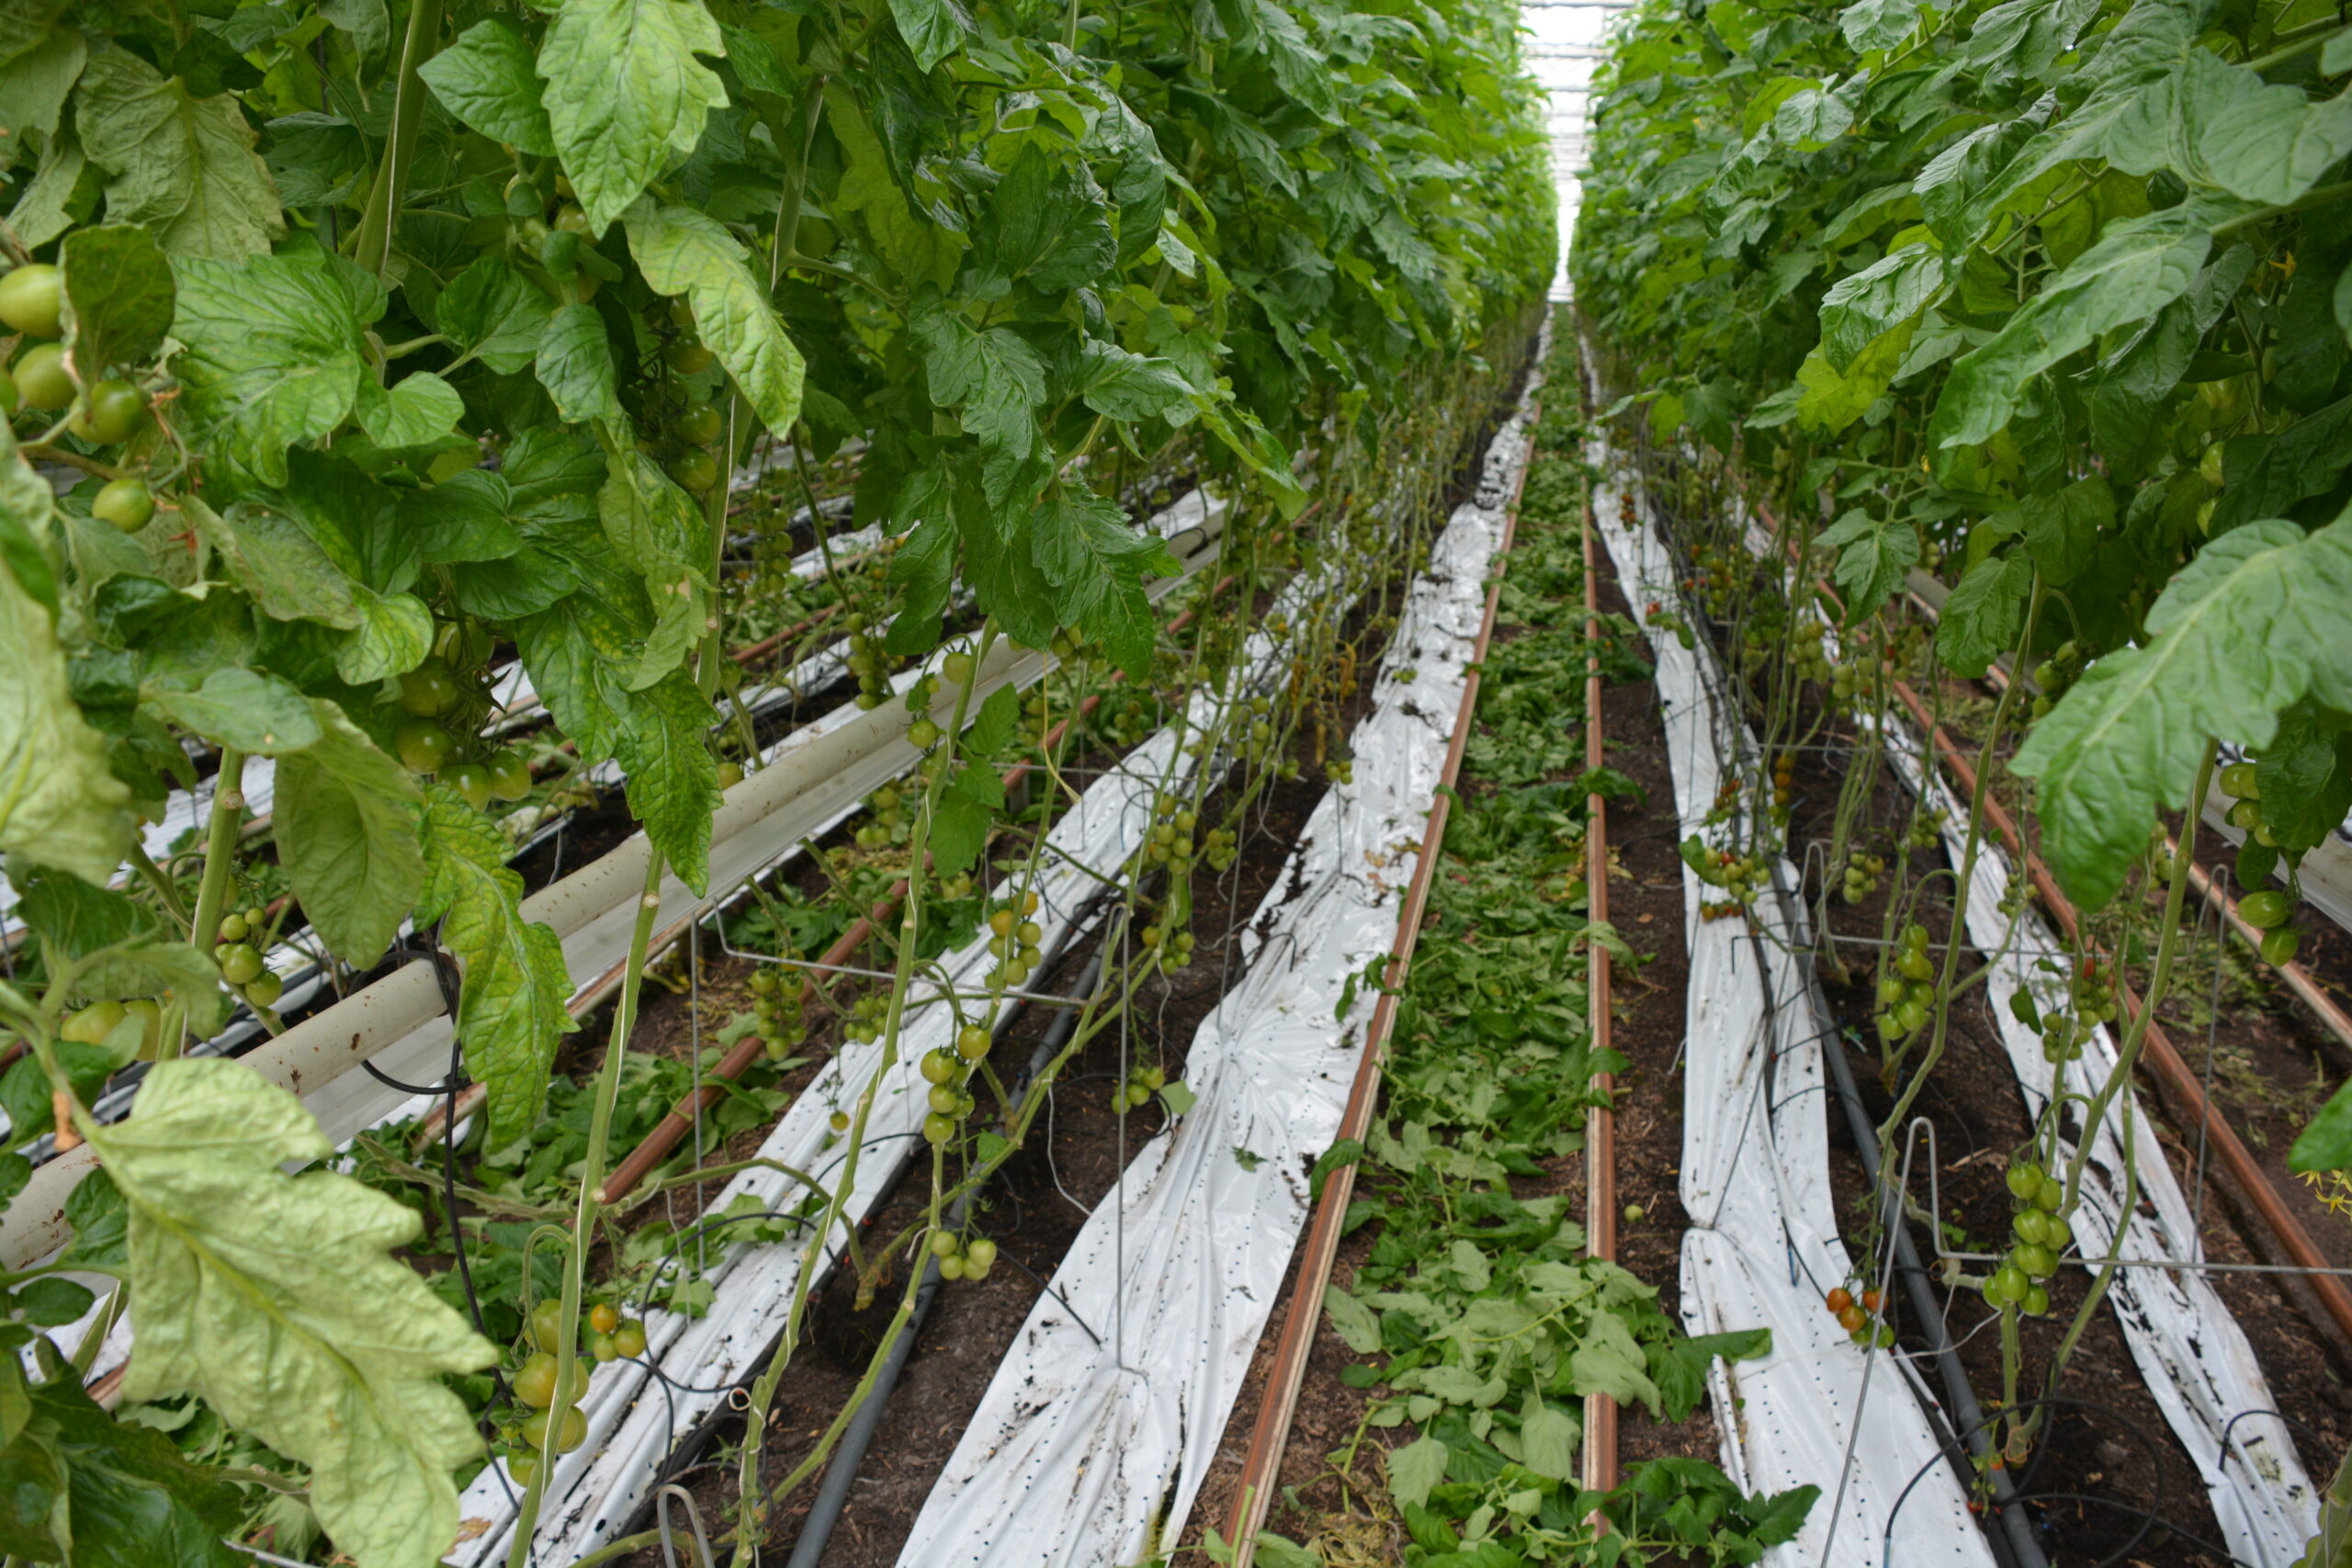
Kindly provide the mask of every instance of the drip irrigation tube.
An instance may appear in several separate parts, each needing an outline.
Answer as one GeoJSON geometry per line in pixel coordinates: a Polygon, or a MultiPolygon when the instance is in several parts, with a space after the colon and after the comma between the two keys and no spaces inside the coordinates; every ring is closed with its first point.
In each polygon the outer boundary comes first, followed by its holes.
{"type": "MultiPolygon", "coordinates": [[[[837,1524],[875,1431],[943,1282],[938,1258],[928,1257],[912,1313],[891,1348],[873,1387],[841,1439],[795,1542],[786,1568],[817,1568],[837,1524]]],[[[1064,1048],[1078,1024],[1079,1013],[1066,1004],[1058,1010],[1008,1097],[1017,1104],[1039,1073],[1064,1048]]],[[[1117,931],[1113,929],[1071,988],[1074,996],[1091,997],[1101,983],[1104,952],[1115,945],[1117,931]]],[[[978,1186],[958,1197],[947,1220],[948,1229],[961,1231],[978,1186]]]]}

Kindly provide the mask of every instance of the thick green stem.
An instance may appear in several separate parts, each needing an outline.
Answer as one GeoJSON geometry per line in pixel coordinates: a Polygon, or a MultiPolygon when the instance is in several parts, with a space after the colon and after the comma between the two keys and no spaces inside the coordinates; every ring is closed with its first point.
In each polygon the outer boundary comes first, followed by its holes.
{"type": "MultiPolygon", "coordinates": [[[[2007,682],[1987,728],[1976,762],[1963,854],[1954,889],[1951,923],[1938,981],[1931,1044],[1879,1132],[1883,1168],[1893,1168],[1893,1141],[1944,1051],[1948,1037],[1951,997],[1960,953],[1966,942],[1965,922],[1973,888],[1973,872],[1983,840],[1985,804],[1990,789],[1996,747],[2024,683],[2021,678],[2007,682]]],[[[2038,567],[2033,575],[2028,609],[2017,646],[2016,661],[2020,671],[2031,648],[2046,591],[2038,567]]],[[[1932,736],[1925,739],[1932,751],[1932,736]]]]}
{"type": "Polygon", "coordinates": [[[973,682],[959,689],[951,720],[933,758],[942,764],[933,768],[927,760],[925,796],[910,841],[906,892],[902,899],[898,953],[884,1032],[882,1056],[856,1103],[841,1174],[813,1230],[796,1283],[793,1300],[778,1348],[752,1389],[738,1483],[744,1516],[741,1528],[750,1540],[763,1539],[766,1508],[760,1479],[763,1437],[775,1392],[794,1355],[808,1301],[832,1233],[854,1189],[866,1130],[880,1086],[897,1062],[908,990],[916,959],[926,877],[929,836],[938,803],[952,772],[951,762],[971,706],[972,691],[998,633],[992,617],[984,623],[975,649],[973,682]]]}
{"type": "Polygon", "coordinates": [[[409,165],[421,122],[426,88],[419,73],[421,66],[438,51],[445,0],[413,0],[400,67],[390,131],[356,239],[355,261],[371,275],[381,275],[390,256],[399,208],[405,197],[409,165]]]}
{"type": "MultiPolygon", "coordinates": [[[[245,754],[231,747],[222,750],[207,829],[204,870],[189,932],[189,942],[200,951],[209,953],[215,938],[234,865],[244,802],[242,785],[245,754]]],[[[164,1019],[158,1054],[166,1060],[181,1055],[187,1011],[185,999],[175,1000],[164,1019]]]]}
{"type": "MultiPolygon", "coordinates": [[[[2075,1205],[2082,1174],[2091,1156],[2097,1133],[2111,1102],[2130,1085],[2141,1049],[2166,991],[2178,945],[2180,924],[2202,804],[2206,798],[2216,750],[2210,737],[2204,745],[2192,788],[2185,805],[2184,817],[2171,864],[2156,958],[2147,991],[2120,1048],[2116,1068],[2085,1109],[2082,1124],[2087,1130],[2068,1166],[2064,1213],[2071,1213],[2075,1205]]],[[[2115,980],[2120,988],[2122,983],[2121,954],[2118,953],[2115,980]]]]}
{"type": "MultiPolygon", "coordinates": [[[[626,1050],[633,1027],[665,863],[660,852],[650,850],[647,875],[632,930],[623,983],[596,1087],[587,1143],[582,1162],[580,1197],[567,1254],[560,1323],[555,1352],[558,1362],[557,1386],[547,1416],[553,1439],[563,1425],[554,1413],[571,1411],[578,1386],[578,1334],[587,1256],[592,1247],[595,1224],[605,1201],[601,1189],[626,1050]]],[[[538,1509],[553,1463],[538,1464],[522,1499],[508,1568],[527,1568],[538,1509]]]]}

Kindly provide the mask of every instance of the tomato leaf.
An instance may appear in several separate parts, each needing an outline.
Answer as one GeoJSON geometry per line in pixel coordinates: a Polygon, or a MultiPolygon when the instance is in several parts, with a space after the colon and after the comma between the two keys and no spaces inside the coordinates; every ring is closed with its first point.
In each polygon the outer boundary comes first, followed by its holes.
{"type": "Polygon", "coordinates": [[[2017,555],[1985,559],[1969,570],[1945,602],[1936,630],[1936,652],[1946,667],[1965,677],[1979,678],[2016,642],[2032,578],[2031,564],[2017,555]]]}
{"type": "Polygon", "coordinates": [[[352,412],[363,367],[358,326],[352,297],[326,268],[305,257],[261,256],[238,265],[207,259],[175,263],[179,295],[173,333],[186,346],[177,361],[191,439],[207,445],[264,483],[287,483],[287,447],[332,433],[352,412]]]}
{"type": "Polygon", "coordinates": [[[708,111],[726,105],[725,87],[717,73],[695,56],[725,54],[722,34],[700,0],[564,0],[540,47],[535,71],[546,85],[543,99],[555,152],[575,188],[580,204],[598,234],[629,208],[673,156],[691,153],[701,138],[708,111]]]}
{"type": "Polygon", "coordinates": [[[1845,592],[1844,619],[1849,626],[1867,618],[1898,589],[1920,553],[1917,534],[1909,523],[1882,523],[1859,507],[1847,512],[1817,537],[1817,546],[1840,551],[1833,579],[1845,592]]]}
{"type": "Polygon", "coordinates": [[[687,672],[675,670],[656,683],[630,693],[619,708],[616,753],[627,774],[627,793],[631,810],[680,879],[698,893],[706,889],[713,814],[723,799],[717,784],[717,763],[707,739],[716,715],[687,672]]]}
{"type": "Polygon", "coordinates": [[[151,355],[172,327],[175,292],[171,268],[148,231],[127,224],[112,224],[78,230],[68,235],[59,250],[64,285],[64,343],[83,381],[93,382],[112,367],[138,365],[151,355]]]}
{"type": "Polygon", "coordinates": [[[428,784],[417,819],[424,880],[414,914],[419,926],[443,919],[441,941],[465,965],[456,1030],[469,1074],[486,1086],[492,1137],[503,1144],[526,1131],[537,1118],[560,1038],[577,1027],[565,1009],[572,990],[560,943],[550,927],[524,921],[519,910],[523,882],[504,863],[511,848],[497,829],[447,784],[428,784]]]}
{"type": "Polygon", "coordinates": [[[2185,798],[2199,756],[2211,737],[2228,735],[2259,750],[2276,733],[2279,715],[2320,682],[2323,700],[2344,702],[2341,609],[2352,600],[2352,521],[2342,521],[2307,538],[2296,525],[2274,520],[2250,525],[2211,542],[2172,580],[2147,615],[2147,643],[2100,658],[2027,738],[2011,770],[2036,782],[2045,851],[2063,888],[2086,908],[2098,908],[2115,894],[2132,861],[2144,851],[2155,815],[2185,798]]]}
{"type": "Polygon", "coordinates": [[[379,447],[397,448],[424,445],[452,431],[465,412],[462,398],[446,380],[432,372],[416,372],[386,388],[366,374],[358,378],[356,415],[363,430],[379,447]]]}
{"type": "Polygon", "coordinates": [[[545,294],[497,255],[478,257],[440,293],[434,306],[436,325],[469,355],[500,374],[513,374],[533,364],[549,321],[550,307],[545,294]]]}
{"type": "Polygon", "coordinates": [[[961,46],[973,28],[971,17],[958,0],[890,0],[890,10],[900,35],[914,58],[917,68],[926,73],[961,46]]]}
{"type": "Polygon", "coordinates": [[[649,285],[662,295],[685,297],[692,308],[697,333],[735,381],[768,429],[780,438],[788,438],[799,412],[805,368],[802,358],[770,304],[766,287],[752,276],[745,249],[721,224],[705,214],[684,207],[659,207],[648,199],[630,209],[625,220],[629,248],[649,285]]]}
{"type": "Polygon", "coordinates": [[[129,1205],[131,1311],[139,1348],[125,1377],[126,1398],[152,1402],[183,1391],[197,1393],[231,1423],[311,1468],[310,1503],[338,1546],[366,1568],[429,1568],[456,1537],[458,1509],[449,1472],[481,1450],[463,1404],[440,1379],[492,1365],[497,1353],[390,1253],[422,1235],[416,1212],[331,1169],[286,1176],[283,1162],[328,1160],[334,1147],[299,1100],[232,1061],[185,1059],[160,1063],[143,1082],[137,1116],[100,1130],[93,1141],[129,1205]]]}
{"type": "Polygon", "coordinates": [[[536,356],[536,375],[565,421],[579,423],[599,420],[617,423],[623,416],[617,394],[614,362],[606,329],[601,314],[590,304],[577,303],[560,307],[548,321],[536,356]]]}
{"type": "MultiPolygon", "coordinates": [[[[67,662],[51,611],[28,592],[16,568],[13,552],[0,551],[0,667],[9,673],[0,683],[0,849],[103,886],[110,879],[131,843],[130,790],[111,773],[108,741],[86,722],[73,699],[67,662]]],[[[22,510],[28,493],[17,479],[30,477],[11,441],[0,435],[0,513],[21,527],[31,521],[47,536],[47,486],[37,480],[39,514],[22,510]]]]}
{"type": "Polygon", "coordinates": [[[164,250],[175,256],[223,260],[264,255],[285,229],[274,181],[255,148],[257,136],[233,94],[195,96],[184,76],[166,77],[131,52],[109,44],[89,58],[75,99],[80,144],[91,161],[112,176],[106,188],[110,220],[146,225],[164,250]]]}
{"type": "Polygon", "coordinates": [[[918,307],[910,332],[922,357],[933,401],[942,408],[959,409],[963,428],[978,437],[983,447],[1025,458],[1039,439],[1035,409],[1046,399],[1046,371],[1035,352],[1018,333],[1007,327],[978,328],[961,311],[935,301],[918,307]]]}
{"type": "Polygon", "coordinates": [[[355,726],[334,703],[315,697],[310,703],[322,734],[311,746],[279,759],[275,783],[274,818],[278,852],[306,916],[336,956],[360,970],[375,964],[397,935],[404,914],[424,888],[424,870],[413,815],[418,791],[402,768],[355,726]]]}
{"type": "Polygon", "coordinates": [[[320,739],[322,730],[302,694],[281,678],[236,665],[213,671],[196,690],[150,687],[145,693],[146,705],[158,715],[220,744],[250,753],[273,756],[307,748],[320,739]]]}
{"type": "Polygon", "coordinates": [[[529,45],[504,18],[494,17],[476,23],[421,67],[418,73],[454,118],[494,141],[510,143],[522,152],[548,157],[557,152],[529,45]]]}
{"type": "Polygon", "coordinates": [[[197,513],[192,519],[200,536],[217,551],[231,580],[248,593],[255,609],[277,620],[311,620],[346,631],[357,627],[362,620],[351,579],[290,512],[269,498],[255,498],[232,504],[225,513],[197,513]]]}

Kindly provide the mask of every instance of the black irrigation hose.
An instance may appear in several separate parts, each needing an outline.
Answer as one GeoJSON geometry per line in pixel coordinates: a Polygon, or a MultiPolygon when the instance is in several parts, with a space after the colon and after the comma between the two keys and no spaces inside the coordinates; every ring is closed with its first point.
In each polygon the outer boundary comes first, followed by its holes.
{"type": "MultiPolygon", "coordinates": [[[[2255,1568],[2230,1550],[2208,1540],[2157,1512],[2155,1504],[2138,1505],[2117,1498],[2074,1492],[2035,1492],[2029,1485],[2050,1450],[2046,1443],[2039,1450],[2018,1483],[2016,1506],[2069,1503],[2098,1506],[2138,1518],[2140,1527],[2131,1539],[2088,1568],[2120,1568],[2153,1529],[2164,1529],[2182,1542],[2242,1568],[2255,1568]]],[[[2062,1406],[2101,1414],[2109,1426],[2122,1426],[2121,1418],[2103,1404],[2076,1397],[2056,1395],[2023,1401],[1993,1416],[1979,1416],[1979,1424],[1964,1435],[1980,1438],[1991,1422],[2018,1411],[2062,1406]]],[[[1917,1471],[1897,1497],[1889,1514],[1890,1523],[1936,1461],[1932,1460],[1917,1471]]],[[[2278,1414],[2270,1411],[2247,1411],[2233,1418],[2231,1425],[2249,1416],[2278,1414]]],[[[2162,1489],[2161,1470],[2157,1485],[2162,1489]]]]}
{"type": "MultiPolygon", "coordinates": [[[[850,1490],[885,1409],[942,1284],[938,1257],[927,1254],[910,1319],[892,1345],[867,1397],[853,1416],[803,1522],[786,1568],[817,1568],[848,1499],[850,1490]]],[[[1067,1005],[1058,1009],[1012,1093],[1015,1100],[1064,1046],[1078,1024],[1078,1010],[1067,1005]]],[[[1107,941],[1080,975],[1070,994],[1089,997],[1101,980],[1107,941]]],[[[978,1187],[977,1183],[958,1198],[947,1219],[951,1228],[961,1229],[978,1187]]],[[[1008,1012],[1000,1022],[1000,1037],[1014,1014],[1008,1012]]],[[[1101,1343],[1082,1321],[1079,1325],[1101,1343]]],[[[1067,1311],[1070,1304],[1055,1292],[1067,1311]]]]}
{"type": "MultiPolygon", "coordinates": [[[[1882,1219],[1892,1242],[1895,1266],[1909,1298],[1918,1331],[1935,1362],[1952,1410],[1948,1427],[1979,1461],[1992,1451],[1986,1423],[1964,1368],[1948,1335],[1930,1276],[1920,1263],[1904,1210],[1902,1194],[1883,1190],[1877,1133],[1857,1088],[1840,1040],[1833,1037],[1821,1044],[1870,1190],[1881,1194],[1882,1219]]],[[[2047,1568],[2047,1560],[2005,1471],[1991,1470],[1990,1484],[2003,1524],[2003,1533],[1986,1532],[1986,1540],[2016,1568],[2047,1568]]],[[[1834,1018],[1812,964],[1800,965],[1808,998],[1819,1018],[1834,1018]]],[[[1802,902],[1785,882],[1782,856],[1769,856],[1773,890],[1791,908],[1802,909],[1802,902]]],[[[1770,953],[1751,923],[1748,933],[1763,976],[1770,976],[1770,953]]],[[[1965,1486],[1973,1481],[1972,1466],[1948,1452],[1965,1486]]],[[[1653,513],[1663,511],[1646,485],[1643,500],[1653,513]]],[[[1764,992],[1768,1011],[1778,1007],[1768,982],[1764,992]]]]}

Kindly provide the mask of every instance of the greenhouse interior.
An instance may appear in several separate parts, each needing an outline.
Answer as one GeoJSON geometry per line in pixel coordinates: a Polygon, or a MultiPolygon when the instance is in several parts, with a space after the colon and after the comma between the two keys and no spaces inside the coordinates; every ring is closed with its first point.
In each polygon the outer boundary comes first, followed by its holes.
{"type": "Polygon", "coordinates": [[[2352,1568],[2352,9],[2318,0],[0,0],[0,1568],[2352,1568]]]}

